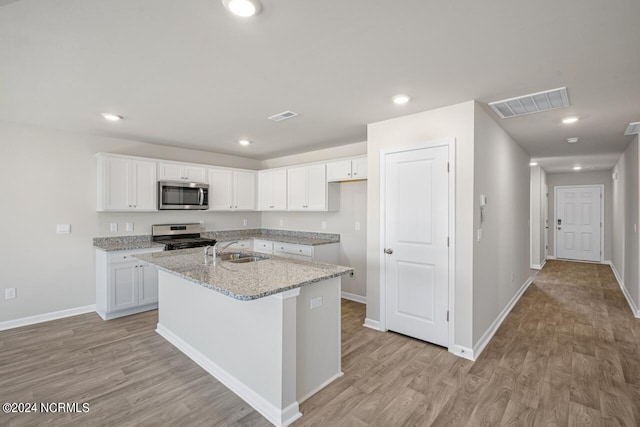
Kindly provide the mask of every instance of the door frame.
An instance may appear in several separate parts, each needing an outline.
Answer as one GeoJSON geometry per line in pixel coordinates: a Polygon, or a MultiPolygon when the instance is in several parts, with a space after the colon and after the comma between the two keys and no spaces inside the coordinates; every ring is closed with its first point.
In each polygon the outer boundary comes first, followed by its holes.
{"type": "MultiPolygon", "coordinates": [[[[599,188],[601,196],[600,205],[601,216],[600,220],[601,224],[600,229],[600,263],[602,263],[604,259],[604,229],[605,219],[604,214],[605,188],[605,184],[598,184],[588,185],[574,185],[554,186],[554,210],[553,214],[554,222],[553,220],[554,240],[554,258],[559,259],[564,259],[558,257],[557,217],[558,215],[558,189],[595,188],[599,188]]],[[[596,262],[598,261],[593,261],[571,260],[577,262],[596,262]]]]}
{"type": "Polygon", "coordinates": [[[449,199],[449,248],[448,309],[449,313],[448,332],[448,351],[454,353],[455,347],[455,243],[455,203],[456,189],[455,185],[456,169],[455,165],[456,153],[456,138],[447,138],[389,149],[380,150],[380,229],[380,251],[379,260],[380,264],[379,273],[379,301],[380,327],[381,331],[387,331],[386,322],[386,277],[384,248],[385,244],[386,218],[385,211],[386,193],[386,155],[429,148],[435,148],[444,146],[448,147],[449,172],[448,177],[449,189],[448,193],[449,199]]]}

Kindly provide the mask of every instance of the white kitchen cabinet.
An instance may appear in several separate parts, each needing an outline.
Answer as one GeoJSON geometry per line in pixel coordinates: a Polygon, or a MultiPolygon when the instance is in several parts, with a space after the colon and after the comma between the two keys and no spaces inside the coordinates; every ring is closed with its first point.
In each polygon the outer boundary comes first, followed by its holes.
{"type": "Polygon", "coordinates": [[[105,320],[111,319],[150,310],[157,308],[158,302],[158,274],[156,268],[144,262],[134,259],[132,255],[162,251],[163,247],[141,250],[108,252],[96,249],[96,312],[105,320]]]}
{"type": "MultiPolygon", "coordinates": [[[[240,240],[233,244],[227,247],[229,248],[224,250],[226,251],[235,250],[252,250],[253,248],[253,242],[250,238],[246,240],[240,240]]],[[[222,247],[226,246],[224,242],[222,242],[221,247],[222,247]]]]}
{"type": "Polygon", "coordinates": [[[273,253],[274,243],[270,241],[262,240],[258,239],[254,239],[253,242],[253,251],[262,253],[271,254],[273,253]]]}
{"type": "Polygon", "coordinates": [[[206,168],[199,166],[185,164],[161,162],[158,165],[158,179],[162,181],[179,181],[199,183],[206,183],[207,176],[206,175],[206,168]]]}
{"type": "Polygon", "coordinates": [[[333,243],[321,245],[306,245],[278,242],[273,242],[273,254],[279,256],[307,261],[310,261],[333,264],[338,264],[339,254],[339,243],[333,243]]]}
{"type": "Polygon", "coordinates": [[[327,163],[327,181],[330,182],[356,180],[367,179],[367,157],[360,157],[360,158],[348,160],[344,160],[327,163]]]}
{"type": "Polygon", "coordinates": [[[157,194],[156,163],[151,161],[139,160],[123,157],[98,155],[98,211],[157,211],[157,194]]]}
{"type": "Polygon", "coordinates": [[[258,209],[262,211],[283,211],[287,209],[287,172],[285,168],[280,170],[274,170],[262,171],[258,173],[258,194],[259,198],[258,209]]]}
{"type": "Polygon", "coordinates": [[[332,184],[330,188],[327,183],[326,178],[326,164],[318,164],[287,169],[288,192],[288,210],[301,211],[321,211],[336,210],[339,202],[339,189],[332,184]]]}
{"type": "Polygon", "coordinates": [[[256,210],[256,173],[252,171],[225,169],[215,169],[211,168],[209,171],[209,210],[219,211],[242,210],[256,210]]]}

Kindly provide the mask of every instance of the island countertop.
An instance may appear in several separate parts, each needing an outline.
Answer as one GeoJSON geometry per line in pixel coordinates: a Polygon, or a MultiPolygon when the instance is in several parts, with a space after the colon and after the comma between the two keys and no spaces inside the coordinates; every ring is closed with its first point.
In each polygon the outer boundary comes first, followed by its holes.
{"type": "MultiPolygon", "coordinates": [[[[254,262],[240,263],[235,263],[218,259],[215,266],[205,264],[203,248],[190,249],[134,255],[134,257],[155,266],[159,269],[239,300],[252,300],[272,295],[351,272],[353,268],[341,266],[304,261],[269,255],[267,259],[254,262]]],[[[252,254],[251,250],[242,253],[252,254]]]]}

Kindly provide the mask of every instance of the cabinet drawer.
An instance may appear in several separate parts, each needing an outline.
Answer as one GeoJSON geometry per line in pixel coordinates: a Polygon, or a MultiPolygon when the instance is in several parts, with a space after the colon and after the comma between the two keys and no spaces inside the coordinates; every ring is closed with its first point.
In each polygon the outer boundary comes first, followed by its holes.
{"type": "Polygon", "coordinates": [[[274,252],[275,254],[279,253],[299,255],[307,257],[313,257],[313,247],[311,246],[302,245],[287,243],[280,243],[276,242],[274,245],[274,252]]]}
{"type": "Polygon", "coordinates": [[[157,252],[163,251],[164,247],[157,247],[159,248],[147,249],[143,249],[127,251],[116,251],[108,253],[108,262],[111,264],[115,263],[128,262],[136,262],[140,263],[140,261],[133,258],[134,255],[141,254],[157,252]]]}
{"type": "MultiPolygon", "coordinates": [[[[242,240],[229,246],[229,249],[246,249],[250,250],[252,249],[252,245],[250,240],[242,240]]],[[[222,244],[223,248],[224,244],[222,244]]]]}
{"type": "Polygon", "coordinates": [[[256,239],[253,243],[253,250],[257,252],[259,252],[271,254],[273,253],[273,242],[262,240],[256,239]]]}

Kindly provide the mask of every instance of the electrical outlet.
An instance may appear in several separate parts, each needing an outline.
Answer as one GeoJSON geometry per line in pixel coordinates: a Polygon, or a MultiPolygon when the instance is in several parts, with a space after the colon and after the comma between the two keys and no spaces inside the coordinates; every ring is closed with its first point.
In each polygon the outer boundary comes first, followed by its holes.
{"type": "Polygon", "coordinates": [[[321,221],[321,227],[322,229],[326,229],[327,225],[326,221],[321,221]]]}
{"type": "Polygon", "coordinates": [[[70,234],[71,232],[71,225],[69,224],[57,224],[56,229],[56,233],[59,234],[70,234]]]}
{"type": "Polygon", "coordinates": [[[361,229],[360,223],[361,222],[357,221],[355,223],[355,230],[358,231],[361,229]]]}
{"type": "Polygon", "coordinates": [[[243,226],[247,226],[248,222],[248,221],[247,219],[243,219],[243,226]]]}
{"type": "Polygon", "coordinates": [[[323,298],[321,297],[322,296],[311,299],[310,309],[315,309],[323,305],[323,298]]]}
{"type": "Polygon", "coordinates": [[[12,299],[16,299],[16,288],[8,288],[6,289],[5,290],[5,299],[7,300],[12,299]]]}
{"type": "Polygon", "coordinates": [[[203,230],[204,232],[205,228],[205,221],[199,221],[200,226],[201,230],[203,230]]]}
{"type": "Polygon", "coordinates": [[[118,223],[110,223],[110,232],[117,232],[118,230],[118,223]]]}
{"type": "Polygon", "coordinates": [[[126,225],[126,231],[133,231],[134,229],[134,223],[132,222],[127,222],[126,225]]]}
{"type": "Polygon", "coordinates": [[[282,226],[280,227],[284,226],[284,221],[285,220],[281,219],[279,221],[279,226],[282,226]]]}
{"type": "Polygon", "coordinates": [[[482,238],[482,229],[477,229],[477,242],[480,242],[482,238]]]}

